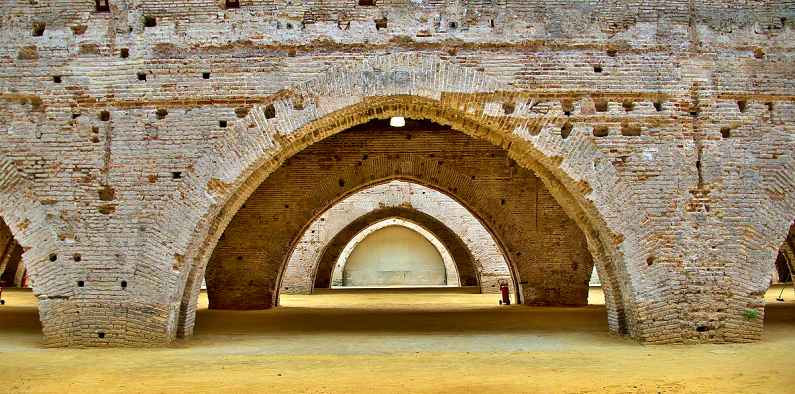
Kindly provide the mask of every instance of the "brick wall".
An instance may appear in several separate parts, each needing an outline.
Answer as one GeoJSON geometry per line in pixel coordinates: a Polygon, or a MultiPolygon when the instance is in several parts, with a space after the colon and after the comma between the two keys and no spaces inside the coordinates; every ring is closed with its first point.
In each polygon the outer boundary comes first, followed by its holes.
{"type": "Polygon", "coordinates": [[[524,168],[533,171],[585,235],[601,278],[607,283],[610,329],[650,342],[750,341],[761,337],[762,319],[744,319],[749,308],[763,312],[763,297],[777,253],[795,217],[793,138],[795,99],[792,79],[795,11],[791,1],[614,2],[598,1],[409,2],[383,1],[365,8],[352,1],[241,1],[241,8],[226,10],[216,1],[112,0],[109,12],[97,12],[92,1],[35,2],[11,1],[0,8],[2,43],[0,47],[0,214],[24,250],[23,258],[38,296],[46,341],[53,346],[142,345],[167,342],[191,328],[192,294],[217,239],[249,193],[290,155],[325,137],[372,118],[398,114],[430,118],[502,147],[524,168]]]}

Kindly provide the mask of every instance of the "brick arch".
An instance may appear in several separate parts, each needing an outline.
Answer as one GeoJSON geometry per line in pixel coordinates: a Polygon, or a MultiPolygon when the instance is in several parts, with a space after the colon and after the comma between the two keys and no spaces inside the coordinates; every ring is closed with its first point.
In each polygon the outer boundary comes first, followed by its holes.
{"type": "MultiPolygon", "coordinates": [[[[321,76],[274,95],[271,103],[255,107],[246,118],[237,123],[188,171],[173,200],[161,210],[158,221],[148,228],[151,249],[161,251],[145,257],[156,260],[144,264],[172,266],[180,284],[171,301],[180,303],[179,330],[182,335],[191,335],[196,302],[191,289],[198,288],[207,262],[222,232],[243,203],[262,181],[292,155],[316,142],[368,120],[396,116],[431,119],[504,148],[524,167],[535,172],[583,231],[596,261],[600,276],[604,280],[611,330],[644,339],[665,322],[648,313],[639,313],[638,303],[645,311],[664,304],[669,285],[662,275],[642,282],[638,273],[655,245],[647,243],[648,234],[643,228],[648,215],[635,204],[634,191],[619,178],[615,169],[587,136],[576,132],[566,139],[559,138],[560,110],[554,108],[542,114],[535,114],[529,105],[531,94],[500,83],[479,72],[444,62],[432,55],[397,54],[375,57],[343,67],[332,68],[321,76]],[[635,293],[652,288],[658,289],[656,297],[639,299],[635,293]]],[[[175,317],[168,317],[167,337],[176,334],[171,325],[175,317]]]]}
{"type": "MultiPolygon", "coordinates": [[[[453,199],[480,221],[501,247],[495,253],[503,251],[516,280],[528,282],[522,287],[518,286],[525,303],[536,305],[583,305],[587,303],[587,283],[593,265],[583,234],[532,172],[521,167],[501,148],[438,124],[411,121],[402,129],[391,128],[386,122],[375,121],[355,127],[314,144],[293,156],[259,185],[229,224],[207,267],[206,279],[211,309],[260,309],[276,305],[287,259],[314,220],[323,221],[322,213],[344,200],[376,184],[398,179],[429,187],[450,197],[442,208],[447,209],[453,199]]],[[[409,202],[414,207],[440,202],[430,192],[406,190],[411,197],[388,195],[387,203],[409,202]]],[[[460,228],[462,234],[473,236],[467,228],[460,228]]]]}
{"type": "Polygon", "coordinates": [[[476,285],[482,281],[487,290],[500,279],[510,279],[511,271],[498,241],[462,204],[441,192],[414,182],[392,181],[364,189],[335,204],[312,221],[304,232],[298,245],[305,244],[310,247],[298,247],[288,261],[282,288],[288,287],[294,291],[306,293],[312,290],[312,278],[323,283],[322,287],[327,287],[330,276],[331,266],[326,266],[334,254],[338,254],[352,236],[374,221],[393,216],[411,219],[427,228],[446,244],[458,264],[463,285],[476,285]],[[466,234],[463,240],[458,234],[466,234]]]}
{"type": "Polygon", "coordinates": [[[478,276],[471,253],[461,239],[451,230],[429,215],[414,210],[403,208],[387,208],[371,213],[359,218],[338,233],[323,249],[316,265],[313,288],[331,288],[337,273],[341,274],[349,256],[357,244],[374,232],[392,225],[399,225],[417,231],[432,243],[444,258],[447,272],[447,284],[458,286],[478,286],[478,276]],[[448,257],[452,264],[447,263],[448,257]],[[341,262],[341,267],[336,263],[341,262]]]}
{"type": "Polygon", "coordinates": [[[72,332],[64,332],[63,328],[76,321],[77,317],[69,306],[70,298],[74,295],[71,284],[66,281],[67,275],[63,267],[63,260],[67,257],[59,254],[60,248],[56,231],[48,217],[47,209],[38,199],[33,191],[31,184],[16,168],[10,159],[0,155],[0,218],[23,251],[21,257],[29,278],[29,283],[38,299],[39,313],[46,345],[51,346],[67,346],[72,332]]]}
{"type": "MultiPolygon", "coordinates": [[[[392,216],[381,220],[375,223],[372,223],[358,233],[353,235],[338,253],[340,264],[331,263],[330,267],[329,278],[331,278],[331,282],[338,282],[337,286],[342,286],[344,272],[350,257],[359,244],[372,234],[387,227],[402,227],[412,231],[420,235],[433,246],[441,257],[445,270],[445,284],[442,286],[457,287],[461,285],[458,273],[458,267],[452,257],[447,247],[431,232],[424,227],[412,221],[399,217],[392,216]]],[[[330,282],[328,288],[332,288],[330,282]]]]}
{"type": "MultiPolygon", "coordinates": [[[[779,252],[787,254],[795,231],[795,152],[795,139],[792,132],[775,112],[785,105],[777,105],[775,110],[769,111],[768,118],[756,124],[736,122],[732,125],[727,118],[723,123],[731,126],[738,144],[747,149],[737,149],[731,144],[724,144],[713,149],[721,155],[714,155],[726,162],[723,176],[720,182],[722,196],[744,220],[726,226],[727,235],[722,235],[719,249],[728,250],[725,267],[726,275],[724,291],[730,292],[733,302],[741,307],[730,311],[731,315],[722,320],[732,327],[733,335],[743,341],[760,337],[763,329],[765,308],[764,295],[768,288],[779,252]],[[757,309],[759,319],[746,319],[742,313],[750,309],[757,309]],[[752,133],[759,123],[763,125],[765,133],[752,133]]],[[[748,119],[760,120],[756,117],[748,119]]]]}
{"type": "MultiPolygon", "coordinates": [[[[471,236],[470,232],[484,228],[476,237],[492,239],[499,245],[490,247],[491,254],[502,254],[512,269],[505,273],[504,267],[491,267],[488,272],[503,272],[503,278],[519,271],[520,265],[515,261],[533,256],[534,241],[515,236],[524,219],[509,213],[516,211],[524,212],[528,205],[541,201],[546,211],[554,211],[560,220],[568,221],[569,229],[576,231],[576,226],[567,217],[532,172],[518,168],[503,150],[443,126],[417,121],[425,128],[415,129],[410,140],[404,134],[411,128],[396,130],[388,127],[385,122],[371,122],[318,142],[292,157],[260,185],[230,223],[214,252],[212,260],[217,263],[208,265],[206,280],[211,308],[228,309],[258,309],[277,305],[278,294],[289,256],[313,221],[325,219],[320,215],[346,199],[361,203],[352,197],[374,186],[398,179],[408,184],[425,186],[421,191],[406,190],[412,197],[391,195],[383,204],[408,203],[417,208],[429,204],[442,203],[444,208],[456,207],[458,214],[473,215],[482,226],[458,230],[471,236]],[[276,233],[265,237],[266,243],[252,244],[249,240],[235,241],[250,234],[265,234],[269,232],[276,233]],[[454,146],[448,153],[427,154],[427,146],[454,146]],[[482,156],[466,173],[462,173],[463,165],[477,156],[482,156]],[[258,284],[251,280],[252,273],[256,271],[263,276],[258,284]],[[489,178],[498,175],[499,188],[485,187],[495,181],[489,178]],[[281,261],[264,270],[259,262],[281,261]],[[504,210],[501,199],[514,192],[504,210]],[[365,150],[346,148],[363,146],[370,146],[365,150]],[[239,278],[249,278],[249,284],[241,283],[239,278]]],[[[533,304],[554,304],[553,296],[535,292],[523,297],[533,304]]],[[[587,300],[587,287],[583,276],[579,301],[568,301],[564,304],[584,304],[587,300]]],[[[589,275],[592,263],[581,266],[583,274],[589,275]]],[[[496,276],[489,279],[493,286],[501,277],[496,276]]],[[[380,202],[377,198],[366,203],[380,202]]]]}

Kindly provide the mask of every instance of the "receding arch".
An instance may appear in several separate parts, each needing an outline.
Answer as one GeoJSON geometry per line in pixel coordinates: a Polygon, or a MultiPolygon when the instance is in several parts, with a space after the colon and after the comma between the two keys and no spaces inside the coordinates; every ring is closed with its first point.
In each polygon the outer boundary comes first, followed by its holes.
{"type": "Polygon", "coordinates": [[[373,221],[395,216],[412,219],[429,228],[449,246],[459,267],[459,274],[465,285],[480,285],[484,291],[498,291],[497,283],[503,278],[513,283],[508,261],[504,256],[504,249],[495,237],[467,208],[454,198],[414,180],[386,180],[353,192],[316,217],[306,228],[287,264],[282,289],[295,293],[307,293],[311,291],[313,276],[320,283],[319,287],[328,287],[333,262],[352,236],[373,221]]]}
{"type": "Polygon", "coordinates": [[[348,196],[373,185],[396,179],[402,179],[427,186],[452,197],[474,215],[497,240],[517,279],[523,302],[530,305],[583,305],[587,303],[587,283],[593,263],[583,234],[542,183],[531,171],[519,167],[504,150],[441,125],[419,121],[400,129],[392,128],[384,122],[376,121],[355,127],[312,145],[295,155],[263,182],[235,215],[214,252],[205,275],[211,309],[261,309],[277,305],[279,288],[289,255],[310,223],[322,212],[348,196]]]}
{"type": "MultiPolygon", "coordinates": [[[[553,198],[540,180],[530,171],[519,167],[504,150],[441,125],[421,121],[397,130],[382,122],[370,122],[318,142],[295,155],[261,184],[231,222],[214,252],[206,274],[210,307],[216,309],[260,309],[276,305],[283,267],[281,263],[297,245],[301,234],[318,215],[345,198],[373,185],[399,178],[427,186],[452,197],[474,215],[497,240],[515,275],[514,283],[525,303],[535,305],[583,305],[587,303],[587,284],[593,262],[584,237],[577,226],[553,198]]],[[[419,191],[414,194],[419,201],[408,201],[415,206],[432,197],[419,191]]]]}
{"type": "Polygon", "coordinates": [[[645,310],[665,303],[663,295],[671,285],[661,280],[642,281],[629,273],[628,264],[635,270],[642,270],[649,252],[655,245],[645,243],[648,232],[642,230],[649,216],[634,204],[634,191],[626,186],[589,138],[576,130],[565,141],[554,134],[561,111],[555,107],[541,114],[530,111],[531,94],[501,84],[478,72],[445,63],[432,56],[402,54],[368,58],[360,63],[329,70],[324,75],[276,95],[271,104],[277,115],[267,120],[259,106],[237,124],[187,173],[179,192],[187,196],[176,206],[164,208],[150,238],[159,240],[172,250],[175,268],[184,278],[175,296],[182,301],[179,324],[182,335],[191,335],[195,309],[195,298],[206,264],[219,238],[234,214],[260,183],[289,157],[312,143],[371,119],[398,116],[429,118],[472,136],[481,137],[507,150],[522,166],[535,172],[585,233],[605,287],[610,330],[644,339],[650,336],[657,325],[663,326],[665,321],[655,322],[651,316],[635,314],[635,303],[641,302],[645,310]],[[191,237],[178,238],[163,231],[165,223],[178,222],[191,237]],[[637,287],[656,288],[657,297],[638,300],[634,294],[637,287]],[[507,101],[517,104],[511,114],[501,113],[501,103],[507,101]],[[300,109],[291,105],[296,99],[302,102],[300,109]]]}
{"type": "MultiPolygon", "coordinates": [[[[387,225],[388,221],[397,220],[413,225],[426,231],[432,238],[441,245],[436,244],[431,240],[438,249],[442,246],[452,260],[455,271],[455,284],[463,286],[479,286],[479,270],[467,245],[448,227],[431,216],[416,210],[403,207],[384,208],[371,212],[356,219],[339,232],[323,247],[317,260],[313,284],[313,288],[330,288],[335,282],[337,268],[334,263],[344,260],[350,245],[360,240],[362,235],[387,225]]],[[[449,274],[447,283],[452,283],[449,274]]]]}
{"type": "Polygon", "coordinates": [[[455,265],[445,247],[430,233],[413,223],[396,218],[390,218],[370,226],[355,236],[342,252],[332,275],[335,287],[380,287],[457,286],[458,282],[455,265]]]}
{"type": "MultiPolygon", "coordinates": [[[[337,264],[332,264],[332,269],[330,275],[331,281],[329,288],[336,286],[345,286],[343,273],[350,257],[355,249],[372,234],[388,227],[402,227],[417,233],[433,246],[437,253],[441,257],[445,276],[443,285],[453,287],[461,286],[461,281],[457,264],[446,245],[433,233],[421,225],[410,220],[400,217],[390,217],[371,224],[353,236],[338,255],[337,264]]],[[[469,265],[473,264],[470,260],[469,265]]]]}

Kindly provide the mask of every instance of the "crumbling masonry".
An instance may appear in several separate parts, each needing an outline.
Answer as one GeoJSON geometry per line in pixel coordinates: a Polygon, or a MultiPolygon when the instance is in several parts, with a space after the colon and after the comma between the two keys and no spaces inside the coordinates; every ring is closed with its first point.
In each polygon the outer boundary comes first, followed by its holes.
{"type": "Polygon", "coordinates": [[[779,251],[792,254],[792,242],[785,243],[795,218],[795,5],[786,1],[421,1],[271,1],[39,0],[35,2],[5,2],[0,9],[0,216],[18,245],[39,304],[46,343],[51,346],[147,346],[164,344],[192,333],[198,289],[206,271],[220,273],[227,290],[257,295],[263,308],[274,304],[288,260],[307,227],[335,203],[364,189],[397,180],[410,181],[448,195],[466,207],[492,235],[502,251],[526,303],[561,304],[580,298],[579,276],[594,263],[605,288],[609,331],[648,343],[749,341],[760,339],[765,292],[779,251]],[[403,132],[380,127],[392,115],[414,119],[403,132]],[[256,267],[256,276],[240,278],[238,262],[256,267]],[[260,240],[238,231],[244,223],[258,226],[260,240]]]}

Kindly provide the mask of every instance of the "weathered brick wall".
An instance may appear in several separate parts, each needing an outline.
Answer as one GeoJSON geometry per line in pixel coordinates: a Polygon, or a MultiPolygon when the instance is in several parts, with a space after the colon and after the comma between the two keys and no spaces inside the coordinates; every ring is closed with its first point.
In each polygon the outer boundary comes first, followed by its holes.
{"type": "Polygon", "coordinates": [[[615,2],[600,1],[438,2],[377,1],[374,7],[360,7],[353,1],[325,2],[241,1],[241,9],[226,10],[216,1],[165,2],[150,0],[111,0],[110,12],[96,12],[92,1],[6,1],[0,12],[0,212],[21,245],[41,307],[45,335],[51,345],[119,345],[169,342],[179,331],[189,335],[191,294],[219,234],[254,185],[294,152],[340,128],[392,113],[425,115],[502,146],[523,166],[535,171],[585,233],[602,279],[607,281],[611,328],[646,341],[741,341],[759,338],[762,321],[743,318],[748,309],[762,310],[762,296],[778,249],[795,217],[793,141],[793,36],[794,6],[791,1],[615,2]],[[400,94],[413,99],[378,99],[373,96],[400,94]],[[430,69],[442,78],[429,78],[430,69]]]}
{"type": "Polygon", "coordinates": [[[311,290],[313,280],[315,287],[329,287],[333,268],[343,250],[353,237],[372,223],[394,216],[410,220],[423,226],[436,235],[451,253],[457,265],[461,284],[467,286],[480,286],[483,292],[496,292],[501,278],[513,284],[510,268],[497,241],[472,213],[452,198],[432,188],[404,181],[393,181],[360,191],[337,203],[319,217],[307,228],[289,260],[282,285],[284,291],[288,287],[295,291],[306,292],[311,290]]]}
{"type": "MultiPolygon", "coordinates": [[[[410,122],[402,129],[390,128],[387,122],[377,121],[356,127],[315,144],[292,157],[259,186],[229,224],[215,250],[207,269],[206,277],[210,308],[247,309],[269,307],[276,303],[282,273],[293,249],[298,246],[308,223],[321,222],[333,225],[332,220],[346,220],[336,211],[317,217],[344,197],[369,186],[391,179],[407,179],[432,185],[442,192],[454,196],[490,229],[503,247],[522,287],[524,303],[535,305],[583,305],[587,303],[587,284],[593,265],[584,236],[532,172],[521,168],[499,148],[447,128],[425,122],[410,122]]],[[[437,193],[424,194],[424,189],[407,200],[425,207],[440,199],[437,193]]],[[[365,204],[378,204],[382,199],[373,199],[365,204]]]]}

